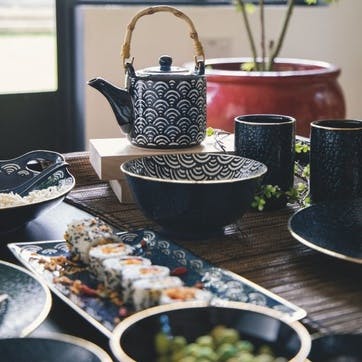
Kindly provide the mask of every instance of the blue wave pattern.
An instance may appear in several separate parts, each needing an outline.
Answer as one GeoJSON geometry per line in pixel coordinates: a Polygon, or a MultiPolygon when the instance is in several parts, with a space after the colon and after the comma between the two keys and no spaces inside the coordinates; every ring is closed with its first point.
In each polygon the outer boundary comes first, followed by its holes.
{"type": "Polygon", "coordinates": [[[135,122],[133,130],[129,136],[132,143],[142,147],[179,148],[200,144],[205,137],[206,131],[206,81],[204,77],[197,77],[186,80],[182,79],[158,80],[147,80],[137,77],[131,80],[131,94],[133,95],[135,115],[135,122]]]}
{"type": "Polygon", "coordinates": [[[195,153],[193,154],[166,154],[149,157],[145,157],[141,159],[136,159],[128,163],[128,171],[138,175],[153,177],[160,179],[196,181],[221,180],[232,180],[255,176],[260,173],[261,164],[254,160],[239,157],[227,154],[212,154],[208,153],[202,154],[195,153]]]}
{"type": "MultiPolygon", "coordinates": [[[[301,315],[302,310],[261,287],[238,275],[224,269],[218,268],[175,243],[165,238],[152,230],[141,229],[118,234],[121,240],[135,248],[135,254],[151,259],[152,264],[164,265],[172,270],[181,266],[186,267],[187,272],[180,277],[186,285],[191,286],[199,282],[203,283],[205,289],[210,291],[217,300],[224,300],[239,301],[268,307],[281,312],[294,319],[301,315]],[[143,242],[147,242],[147,249],[143,247],[143,242]]],[[[65,301],[72,307],[76,306],[80,308],[91,318],[90,322],[99,328],[98,323],[110,331],[116,327],[119,307],[107,299],[82,295],[76,295],[70,292],[68,288],[59,283],[54,283],[54,277],[59,276],[58,271],[49,271],[44,269],[44,264],[40,262],[41,258],[64,256],[69,257],[70,253],[65,242],[61,241],[18,243],[10,244],[10,249],[24,265],[41,277],[51,289],[66,298],[65,301]]],[[[73,280],[78,279],[92,287],[96,287],[98,283],[87,269],[68,276],[73,280]]]]}

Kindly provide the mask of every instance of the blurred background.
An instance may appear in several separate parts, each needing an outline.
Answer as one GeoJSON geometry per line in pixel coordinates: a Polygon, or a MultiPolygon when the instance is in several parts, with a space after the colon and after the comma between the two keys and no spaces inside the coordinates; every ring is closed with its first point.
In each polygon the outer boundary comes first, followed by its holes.
{"type": "MultiPolygon", "coordinates": [[[[16,156],[25,149],[44,148],[63,152],[87,149],[89,138],[122,137],[121,132],[105,98],[86,85],[86,81],[96,76],[101,76],[119,86],[123,86],[124,77],[120,56],[120,52],[127,24],[139,9],[158,2],[145,1],[99,0],[0,0],[0,159],[16,156]]],[[[341,67],[342,73],[339,79],[345,95],[347,108],[347,118],[362,118],[362,49],[359,38],[362,4],[361,0],[340,0],[335,4],[328,6],[296,6],[281,57],[312,59],[330,62],[341,67]]],[[[169,3],[180,8],[192,19],[204,46],[207,58],[238,56],[249,56],[250,52],[241,16],[229,1],[166,1],[162,0],[157,3],[169,3]]],[[[136,69],[156,65],[161,54],[170,54],[174,59],[174,65],[180,65],[193,59],[193,50],[186,25],[169,14],[159,14],[140,20],[133,35],[131,53],[135,58],[134,64],[136,69]]],[[[267,6],[268,30],[270,38],[278,32],[285,8],[280,1],[273,1],[279,5],[267,6]]],[[[256,14],[252,19],[252,26],[259,22],[256,14]]]]}

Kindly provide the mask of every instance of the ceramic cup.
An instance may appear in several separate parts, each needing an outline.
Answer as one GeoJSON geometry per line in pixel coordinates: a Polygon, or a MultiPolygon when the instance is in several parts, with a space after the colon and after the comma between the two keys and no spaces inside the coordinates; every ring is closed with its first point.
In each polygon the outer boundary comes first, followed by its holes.
{"type": "Polygon", "coordinates": [[[310,139],[311,143],[310,160],[310,187],[311,201],[315,203],[328,200],[343,199],[362,196],[362,120],[319,120],[311,123],[311,132],[310,139]]]}
{"type": "MultiPolygon", "coordinates": [[[[263,163],[269,168],[263,179],[262,184],[267,185],[279,186],[282,191],[286,191],[293,187],[294,178],[295,132],[295,126],[296,120],[292,117],[283,115],[267,114],[253,114],[240,116],[235,118],[235,152],[237,155],[253,159],[263,163]]],[[[268,203],[273,208],[284,207],[286,203],[286,197],[281,197],[268,203]]]]}

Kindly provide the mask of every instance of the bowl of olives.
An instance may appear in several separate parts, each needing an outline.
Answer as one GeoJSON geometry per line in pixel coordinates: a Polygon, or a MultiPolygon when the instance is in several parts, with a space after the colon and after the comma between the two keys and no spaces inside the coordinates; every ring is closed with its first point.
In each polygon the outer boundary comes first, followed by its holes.
{"type": "Polygon", "coordinates": [[[150,308],[126,318],[115,328],[110,341],[111,350],[118,360],[124,362],[204,362],[208,361],[233,362],[243,361],[248,362],[305,362],[311,348],[311,339],[309,333],[299,321],[291,321],[286,315],[265,307],[237,302],[222,301],[221,303],[189,302],[174,303],[150,308]]]}

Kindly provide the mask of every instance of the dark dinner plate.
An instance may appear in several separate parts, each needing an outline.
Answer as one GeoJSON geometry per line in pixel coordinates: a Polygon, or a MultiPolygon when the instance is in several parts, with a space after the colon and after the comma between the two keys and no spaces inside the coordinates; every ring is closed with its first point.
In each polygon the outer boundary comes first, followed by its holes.
{"type": "Polygon", "coordinates": [[[69,362],[73,361],[80,362],[112,362],[111,358],[99,347],[88,341],[72,336],[61,334],[53,334],[43,338],[12,338],[0,340],[0,353],[2,362],[49,362],[69,362]]]}
{"type": "Polygon", "coordinates": [[[310,206],[295,213],[289,220],[289,229],[293,237],[302,243],[311,248],[328,255],[356,263],[362,263],[362,198],[345,200],[321,203],[310,206]]]}
{"type": "Polygon", "coordinates": [[[313,340],[310,354],[308,358],[313,362],[317,362],[321,361],[326,362],[358,362],[362,361],[362,334],[336,334],[332,335],[326,335],[313,340]]]}
{"type": "Polygon", "coordinates": [[[5,294],[9,297],[0,304],[0,338],[19,337],[23,337],[30,333],[41,324],[48,314],[51,306],[51,297],[50,292],[46,285],[24,268],[0,260],[0,294],[5,294]]]}

